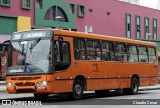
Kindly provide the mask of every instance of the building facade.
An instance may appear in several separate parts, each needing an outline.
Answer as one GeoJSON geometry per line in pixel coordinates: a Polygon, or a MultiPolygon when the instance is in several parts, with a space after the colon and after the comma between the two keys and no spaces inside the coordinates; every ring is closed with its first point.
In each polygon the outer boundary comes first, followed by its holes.
{"type": "Polygon", "coordinates": [[[100,0],[102,1],[94,0],[90,1],[82,0],[0,0],[0,43],[8,39],[10,39],[10,35],[14,32],[19,31],[38,28],[67,28],[76,29],[81,32],[100,34],[128,38],[156,42],[158,46],[160,52],[160,32],[158,29],[160,26],[160,10],[153,9],[137,5],[135,4],[140,0],[129,0],[129,2],[135,2],[133,3],[129,3],[124,0],[100,0]]]}

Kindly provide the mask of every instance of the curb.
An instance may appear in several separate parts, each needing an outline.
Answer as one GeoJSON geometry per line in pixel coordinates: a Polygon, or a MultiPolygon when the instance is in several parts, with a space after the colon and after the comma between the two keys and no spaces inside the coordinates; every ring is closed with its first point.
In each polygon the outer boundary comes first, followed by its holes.
{"type": "Polygon", "coordinates": [[[160,87],[156,87],[158,88],[145,88],[139,89],[139,91],[143,91],[150,90],[160,90],[160,87]]]}
{"type": "Polygon", "coordinates": [[[6,83],[0,83],[0,87],[2,85],[6,85],[6,83]]]}
{"type": "Polygon", "coordinates": [[[2,86],[1,84],[0,89],[1,93],[2,91],[6,91],[6,86],[2,86]]]}

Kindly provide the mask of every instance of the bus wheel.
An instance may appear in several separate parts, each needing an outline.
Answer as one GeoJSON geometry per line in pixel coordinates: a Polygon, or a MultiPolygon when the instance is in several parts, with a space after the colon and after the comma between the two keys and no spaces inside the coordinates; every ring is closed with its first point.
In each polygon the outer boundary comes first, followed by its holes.
{"type": "Polygon", "coordinates": [[[131,80],[131,84],[130,88],[127,88],[123,89],[123,92],[126,94],[132,94],[133,95],[138,93],[139,86],[139,82],[137,78],[132,78],[131,80]]]}
{"type": "Polygon", "coordinates": [[[42,101],[46,101],[47,97],[48,99],[48,94],[34,94],[34,97],[38,100],[42,101]]]}
{"type": "Polygon", "coordinates": [[[109,92],[109,90],[96,90],[95,93],[97,96],[107,96],[107,95],[109,92]]]}
{"type": "Polygon", "coordinates": [[[70,96],[72,99],[76,99],[77,100],[82,98],[83,96],[83,91],[84,89],[83,84],[81,80],[75,80],[73,85],[72,92],[70,95],[70,96]]]}

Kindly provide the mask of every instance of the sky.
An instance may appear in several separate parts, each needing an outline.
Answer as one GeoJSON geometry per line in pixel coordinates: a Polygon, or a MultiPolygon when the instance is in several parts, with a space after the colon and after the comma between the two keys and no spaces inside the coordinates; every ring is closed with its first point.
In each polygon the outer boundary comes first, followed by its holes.
{"type": "Polygon", "coordinates": [[[140,5],[145,6],[152,8],[156,8],[159,1],[160,0],[139,0],[140,5]]]}

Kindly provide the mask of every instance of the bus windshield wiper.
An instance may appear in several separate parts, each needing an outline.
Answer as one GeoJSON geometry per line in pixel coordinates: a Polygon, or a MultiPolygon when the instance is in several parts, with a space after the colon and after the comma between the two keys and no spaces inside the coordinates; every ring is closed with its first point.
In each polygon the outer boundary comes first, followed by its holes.
{"type": "Polygon", "coordinates": [[[31,45],[29,49],[31,50],[38,44],[41,39],[42,38],[39,38],[35,40],[31,45]]]}

